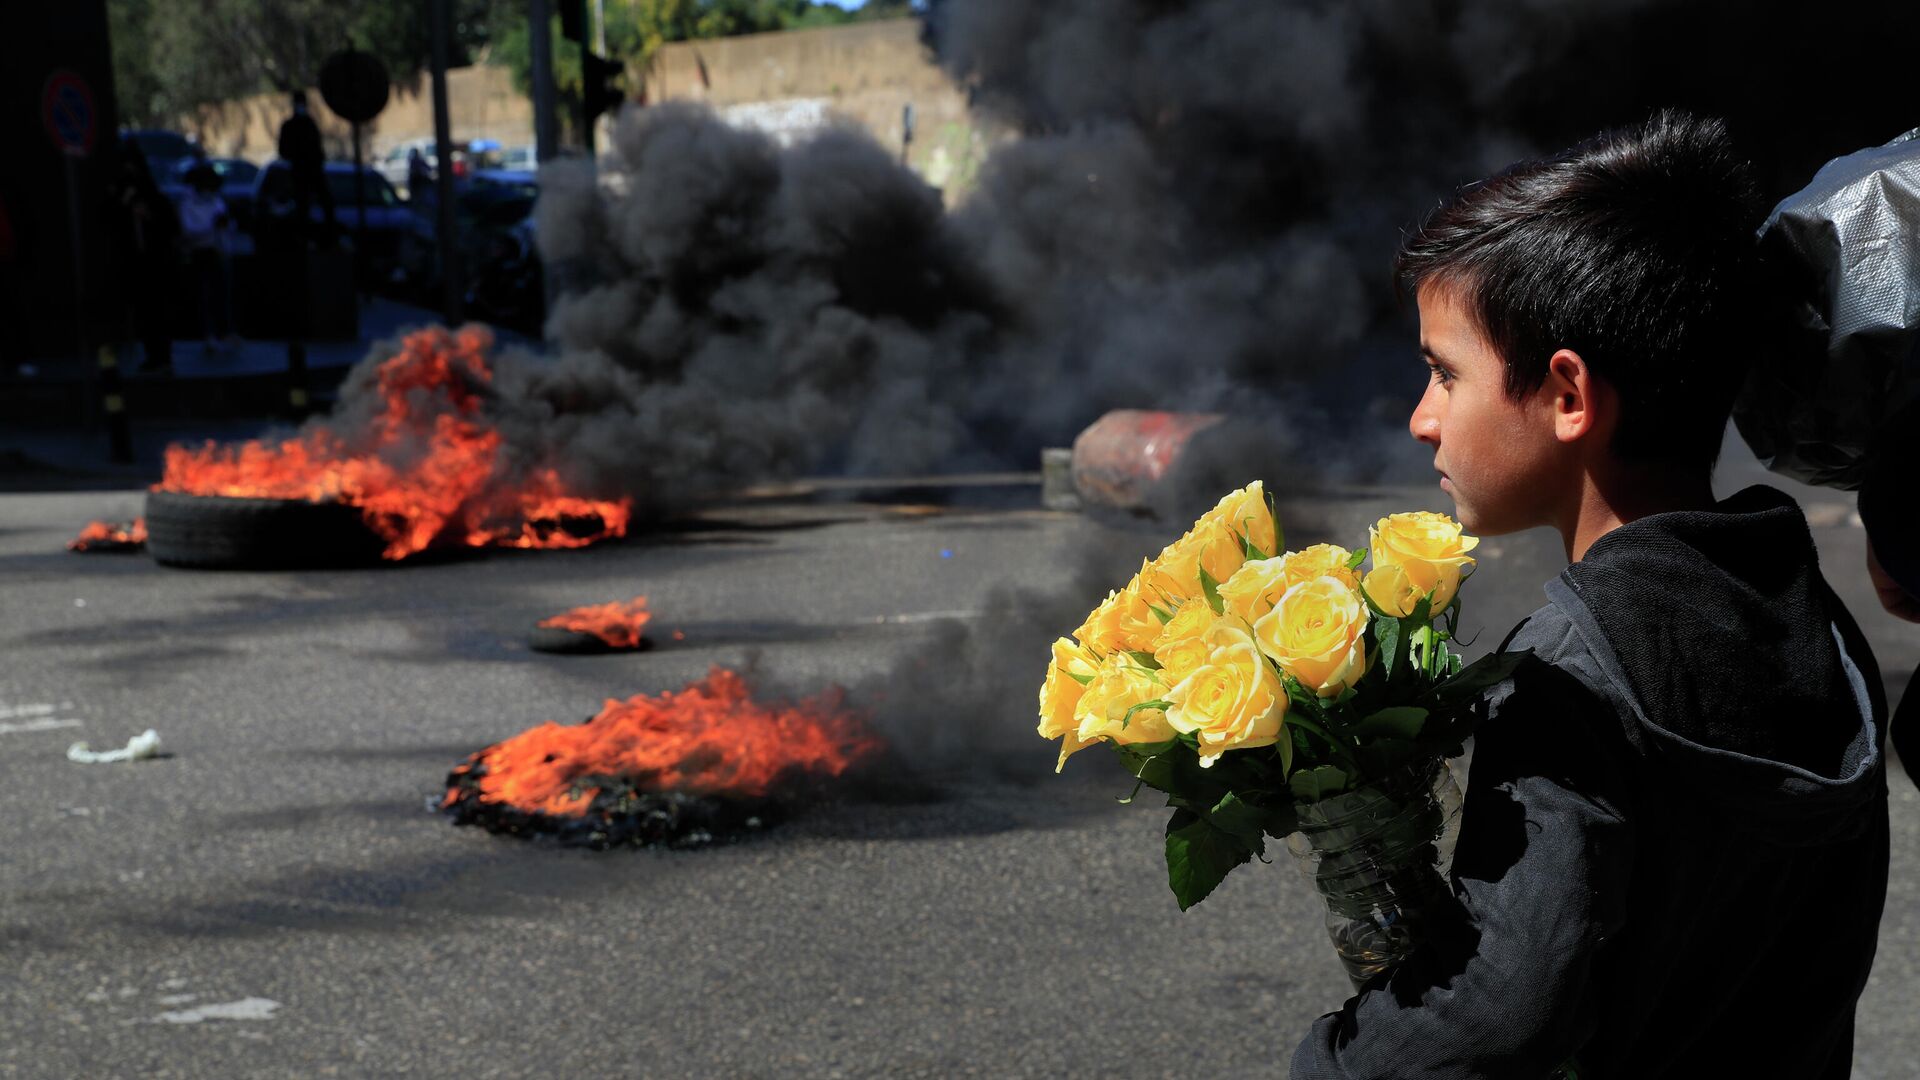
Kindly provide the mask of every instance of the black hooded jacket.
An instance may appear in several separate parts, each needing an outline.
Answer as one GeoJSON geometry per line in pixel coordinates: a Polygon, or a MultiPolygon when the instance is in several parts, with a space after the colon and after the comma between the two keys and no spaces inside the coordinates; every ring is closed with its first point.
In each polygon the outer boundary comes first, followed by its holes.
{"type": "Polygon", "coordinates": [[[1887,882],[1886,705],[1876,664],[1857,626],[1823,579],[1803,513],[1784,493],[1755,485],[1707,510],[1650,515],[1609,532],[1545,588],[1550,601],[1517,627],[1508,645],[1538,657],[1485,699],[1452,874],[1461,917],[1445,921],[1408,961],[1317,1022],[1291,1061],[1292,1080],[1547,1077],[1572,1056],[1583,1080],[1731,1075],[1807,1079],[1849,1076],[1855,1006],[1871,967],[1887,882]]]}

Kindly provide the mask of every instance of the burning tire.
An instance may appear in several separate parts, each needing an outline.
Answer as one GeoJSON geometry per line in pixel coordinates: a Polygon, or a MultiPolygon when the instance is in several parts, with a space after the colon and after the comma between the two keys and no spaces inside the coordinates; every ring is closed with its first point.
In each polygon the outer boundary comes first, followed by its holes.
{"type": "Polygon", "coordinates": [[[651,647],[645,638],[632,645],[613,643],[594,633],[551,626],[537,625],[529,631],[528,643],[531,649],[544,653],[586,655],[640,651],[651,647]]]}
{"type": "Polygon", "coordinates": [[[145,515],[150,553],[163,565],[208,569],[274,569],[358,566],[379,564],[386,542],[366,525],[359,509],[342,503],[316,503],[292,499],[240,498],[153,491],[147,495],[145,515]]]}

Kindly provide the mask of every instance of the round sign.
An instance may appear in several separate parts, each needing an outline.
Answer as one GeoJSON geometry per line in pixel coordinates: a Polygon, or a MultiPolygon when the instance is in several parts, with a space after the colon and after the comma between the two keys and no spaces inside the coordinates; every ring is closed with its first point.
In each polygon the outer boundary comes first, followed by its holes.
{"type": "Polygon", "coordinates": [[[42,103],[42,119],[47,131],[57,146],[67,154],[81,157],[91,152],[95,140],[97,113],[92,92],[84,79],[72,70],[60,69],[50,74],[43,86],[42,103]]]}
{"type": "Polygon", "coordinates": [[[369,122],[384,109],[390,94],[390,81],[384,65],[371,54],[349,49],[334,54],[325,61],[320,70],[319,87],[323,98],[330,109],[341,118],[356,124],[369,122]]]}

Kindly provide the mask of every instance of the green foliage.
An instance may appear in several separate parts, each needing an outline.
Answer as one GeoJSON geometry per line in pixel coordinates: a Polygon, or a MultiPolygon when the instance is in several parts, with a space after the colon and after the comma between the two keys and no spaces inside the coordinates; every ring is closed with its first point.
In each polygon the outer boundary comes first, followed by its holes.
{"type": "Polygon", "coordinates": [[[1224,604],[1218,590],[1219,584],[1202,565],[1198,570],[1199,580],[1205,599],[1209,606],[1216,615],[1224,614],[1224,604]]]}
{"type": "MultiPolygon", "coordinates": [[[[349,45],[379,57],[395,81],[409,81],[430,62],[430,37],[425,4],[407,0],[107,0],[117,96],[122,118],[129,125],[170,126],[194,108],[273,90],[288,91],[316,86],[320,65],[330,54],[349,45]]],[[[453,0],[454,62],[459,66],[488,42],[497,15],[516,7],[504,0],[453,0]]]]}
{"type": "Polygon", "coordinates": [[[1233,868],[1252,859],[1252,852],[1233,835],[1217,827],[1194,811],[1182,808],[1176,811],[1166,826],[1165,854],[1170,886],[1183,912],[1207,897],[1233,868]]]}
{"type": "Polygon", "coordinates": [[[1347,789],[1351,777],[1345,771],[1330,765],[1321,765],[1296,771],[1289,779],[1290,790],[1301,799],[1311,802],[1318,801],[1347,789]]]}

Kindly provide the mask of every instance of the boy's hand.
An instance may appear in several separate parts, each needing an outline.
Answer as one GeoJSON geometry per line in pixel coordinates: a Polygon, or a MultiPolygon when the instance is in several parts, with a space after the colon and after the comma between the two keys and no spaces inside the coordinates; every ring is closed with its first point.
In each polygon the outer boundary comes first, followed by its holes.
{"type": "Polygon", "coordinates": [[[1907,621],[1920,623],[1920,598],[1908,592],[1886,572],[1880,563],[1869,540],[1867,544],[1867,562],[1868,572],[1879,601],[1890,614],[1907,621]]]}

